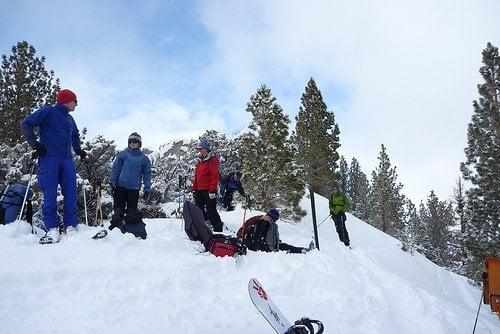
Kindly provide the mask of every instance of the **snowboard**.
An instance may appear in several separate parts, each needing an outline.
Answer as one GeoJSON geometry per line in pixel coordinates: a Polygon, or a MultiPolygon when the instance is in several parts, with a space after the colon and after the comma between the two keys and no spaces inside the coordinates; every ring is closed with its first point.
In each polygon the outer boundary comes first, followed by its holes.
{"type": "Polygon", "coordinates": [[[250,298],[255,306],[273,328],[277,334],[285,334],[291,326],[291,324],[282,313],[278,307],[273,303],[268,294],[263,287],[256,278],[251,278],[248,285],[248,290],[250,298]]]}

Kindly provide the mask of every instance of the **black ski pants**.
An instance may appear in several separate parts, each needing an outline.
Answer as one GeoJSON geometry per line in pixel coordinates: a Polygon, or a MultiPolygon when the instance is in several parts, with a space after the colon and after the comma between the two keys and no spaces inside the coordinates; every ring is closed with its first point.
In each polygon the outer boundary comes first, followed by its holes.
{"type": "Polygon", "coordinates": [[[345,223],[346,219],[346,216],[344,212],[340,212],[336,214],[332,212],[331,214],[333,220],[335,224],[336,230],[339,236],[340,241],[344,243],[346,247],[350,245],[350,241],[348,233],[346,227],[345,223]]]}
{"type": "Polygon", "coordinates": [[[305,248],[293,246],[282,242],[280,240],[279,245],[279,250],[281,251],[285,251],[289,253],[302,253],[304,249],[305,248]]]}
{"type": "Polygon", "coordinates": [[[231,204],[233,200],[233,196],[234,190],[231,190],[227,189],[223,192],[222,199],[222,203],[223,207],[227,209],[231,207],[231,204]]]}
{"type": "Polygon", "coordinates": [[[205,221],[208,220],[212,226],[214,232],[223,232],[223,224],[219,215],[216,208],[217,204],[217,198],[210,199],[208,190],[198,190],[193,193],[195,205],[202,209],[204,216],[205,221]]]}
{"type": "Polygon", "coordinates": [[[114,189],[113,196],[113,208],[114,212],[111,223],[117,226],[121,225],[121,222],[125,215],[125,213],[137,211],[138,202],[139,198],[139,190],[131,189],[127,189],[119,186],[114,189]]]}

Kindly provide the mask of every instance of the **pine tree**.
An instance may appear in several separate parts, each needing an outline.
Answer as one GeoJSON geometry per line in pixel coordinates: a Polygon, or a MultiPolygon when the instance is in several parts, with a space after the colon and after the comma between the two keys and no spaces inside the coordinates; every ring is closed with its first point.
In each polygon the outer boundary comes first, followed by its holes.
{"type": "Polygon", "coordinates": [[[454,194],[453,199],[454,197],[455,206],[456,220],[459,224],[461,233],[465,233],[465,213],[464,211],[466,199],[465,196],[465,192],[464,185],[461,178],[458,178],[457,182],[456,183],[456,188],[454,188],[454,194]]]}
{"type": "Polygon", "coordinates": [[[364,221],[368,221],[370,216],[370,204],[369,199],[370,185],[368,179],[366,175],[361,169],[359,163],[356,158],[352,158],[351,163],[349,170],[348,177],[348,184],[349,194],[352,202],[351,209],[352,214],[364,221]]]}
{"type": "Polygon", "coordinates": [[[426,241],[423,246],[425,255],[435,263],[442,266],[449,266],[451,260],[448,247],[452,239],[451,236],[450,227],[453,226],[454,218],[454,213],[451,203],[444,201],[440,201],[433,191],[431,191],[426,204],[421,210],[420,218],[425,228],[426,234],[426,241]]]}
{"type": "Polygon", "coordinates": [[[45,65],[45,57],[40,58],[36,56],[36,52],[34,47],[23,41],[12,47],[12,53],[10,56],[2,55],[2,63],[0,71],[0,114],[2,118],[2,123],[0,127],[0,141],[12,145],[22,142],[22,138],[20,128],[20,122],[35,109],[48,104],[54,103],[56,93],[59,89],[59,79],[54,79],[54,72],[46,70],[45,65]]]}
{"type": "Polygon", "coordinates": [[[296,120],[296,126],[293,141],[297,149],[295,159],[300,169],[306,183],[313,187],[314,191],[324,196],[328,196],[330,190],[330,186],[335,177],[335,172],[339,155],[337,150],[340,146],[339,139],[339,127],[335,122],[335,118],[333,112],[329,112],[321,93],[312,77],[306,87],[301,99],[301,104],[296,120]]]}
{"type": "Polygon", "coordinates": [[[340,186],[344,193],[350,196],[351,192],[350,186],[349,183],[349,167],[347,163],[347,162],[343,156],[341,156],[339,164],[338,181],[339,179],[340,186]]]}
{"type": "Polygon", "coordinates": [[[418,247],[418,240],[422,239],[421,232],[422,234],[421,222],[417,212],[416,207],[408,198],[405,202],[405,214],[403,232],[401,240],[402,244],[401,248],[405,251],[410,252],[411,255],[418,247]]]}
{"type": "Polygon", "coordinates": [[[243,180],[247,193],[253,196],[255,208],[265,211],[272,207],[281,208],[283,216],[298,220],[305,214],[299,205],[304,193],[304,185],[297,172],[297,168],[293,164],[294,150],[288,138],[288,125],[290,121],[272,95],[270,89],[263,85],[257,90],[256,94],[252,95],[247,105],[246,111],[252,114],[252,120],[249,126],[249,132],[242,136],[243,180]]]}
{"type": "Polygon", "coordinates": [[[379,163],[378,167],[372,172],[372,176],[370,194],[370,200],[371,214],[369,223],[386,233],[398,238],[402,232],[402,223],[404,214],[403,210],[404,196],[401,194],[402,184],[397,182],[396,167],[392,168],[385,146],[382,144],[380,153],[378,157],[379,163]]]}
{"type": "Polygon", "coordinates": [[[469,276],[479,280],[483,259],[487,256],[500,256],[500,120],[500,60],[498,48],[489,43],[482,53],[482,61],[484,65],[479,69],[485,83],[478,85],[479,100],[473,101],[473,113],[471,121],[468,126],[468,144],[465,149],[466,161],[460,165],[463,174],[463,178],[472,184],[466,194],[467,198],[465,210],[466,222],[464,237],[464,242],[469,254],[469,276]]]}

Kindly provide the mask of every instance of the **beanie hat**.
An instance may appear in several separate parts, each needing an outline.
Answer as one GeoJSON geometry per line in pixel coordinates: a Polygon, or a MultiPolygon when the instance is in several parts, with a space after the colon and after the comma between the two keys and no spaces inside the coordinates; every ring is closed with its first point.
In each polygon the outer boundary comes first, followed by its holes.
{"type": "Polygon", "coordinates": [[[199,149],[200,149],[204,148],[208,150],[209,151],[211,150],[209,141],[207,139],[204,139],[200,140],[199,144],[194,148],[199,149]]]}
{"type": "Polygon", "coordinates": [[[278,210],[274,208],[272,208],[267,211],[266,215],[270,217],[273,221],[277,221],[278,220],[280,215],[279,214],[278,210]]]}
{"type": "Polygon", "coordinates": [[[75,93],[68,89],[63,89],[63,90],[58,91],[56,99],[58,103],[64,104],[69,103],[73,101],[77,102],[77,98],[75,93]]]}
{"type": "Polygon", "coordinates": [[[129,145],[132,141],[136,141],[139,142],[140,145],[142,145],[142,139],[140,135],[136,132],[133,132],[133,133],[129,135],[128,139],[128,143],[129,145]]]}

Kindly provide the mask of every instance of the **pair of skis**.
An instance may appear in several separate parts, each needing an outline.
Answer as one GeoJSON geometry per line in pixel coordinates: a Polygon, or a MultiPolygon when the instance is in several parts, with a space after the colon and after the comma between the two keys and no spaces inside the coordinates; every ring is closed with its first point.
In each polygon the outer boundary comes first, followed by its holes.
{"type": "Polygon", "coordinates": [[[292,325],[286,318],[279,309],[272,301],[267,293],[257,279],[253,278],[249,280],[248,288],[249,294],[252,301],[255,306],[273,328],[277,334],[319,334],[323,333],[324,327],[322,323],[318,320],[314,320],[307,318],[303,318],[297,321],[292,325]]]}

